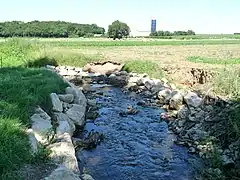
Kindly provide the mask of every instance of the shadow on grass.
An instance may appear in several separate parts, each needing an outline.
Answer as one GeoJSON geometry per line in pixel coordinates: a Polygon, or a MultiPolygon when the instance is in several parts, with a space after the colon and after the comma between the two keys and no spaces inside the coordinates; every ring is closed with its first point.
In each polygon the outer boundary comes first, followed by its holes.
{"type": "Polygon", "coordinates": [[[30,148],[27,136],[25,132],[26,127],[30,125],[30,117],[33,113],[34,108],[39,105],[47,112],[50,112],[51,106],[49,94],[53,92],[60,93],[64,91],[66,85],[61,78],[54,73],[48,70],[41,68],[30,68],[17,67],[13,68],[1,68],[0,71],[0,179],[4,179],[4,174],[12,171],[18,169],[22,165],[31,161],[32,157],[30,152],[30,148]]]}
{"type": "Polygon", "coordinates": [[[57,59],[46,57],[48,56],[43,56],[45,57],[41,57],[32,61],[28,61],[25,65],[25,67],[34,67],[38,68],[43,67],[47,65],[58,66],[58,64],[56,60],[57,59]]]}

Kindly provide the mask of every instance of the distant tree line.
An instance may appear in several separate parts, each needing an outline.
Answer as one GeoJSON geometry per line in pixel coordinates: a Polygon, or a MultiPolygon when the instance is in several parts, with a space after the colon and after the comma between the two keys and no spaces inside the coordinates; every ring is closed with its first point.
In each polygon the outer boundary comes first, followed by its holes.
{"type": "Polygon", "coordinates": [[[190,35],[188,36],[193,35],[195,35],[195,32],[191,30],[187,30],[189,31],[176,31],[172,32],[168,31],[159,31],[151,33],[150,36],[154,37],[157,36],[163,36],[161,37],[168,36],[185,36],[190,35]]]}
{"type": "Polygon", "coordinates": [[[10,22],[4,22],[0,23],[0,37],[38,37],[49,38],[53,37],[57,38],[72,37],[77,37],[92,36],[95,34],[103,34],[105,33],[105,29],[96,25],[97,24],[83,24],[73,23],[61,21],[36,21],[26,22],[16,21],[12,21],[10,22]]]}

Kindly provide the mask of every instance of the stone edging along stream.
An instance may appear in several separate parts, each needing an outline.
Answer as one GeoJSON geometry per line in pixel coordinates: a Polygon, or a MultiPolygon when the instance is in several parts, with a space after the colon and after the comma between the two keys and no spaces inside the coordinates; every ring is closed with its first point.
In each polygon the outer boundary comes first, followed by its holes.
{"type": "MultiPolygon", "coordinates": [[[[221,125],[220,119],[226,118],[222,112],[223,110],[227,113],[232,102],[222,99],[205,95],[199,95],[191,91],[177,90],[174,85],[168,85],[167,79],[152,79],[146,74],[128,73],[124,71],[120,71],[122,67],[122,64],[120,69],[116,68],[111,71],[108,69],[107,75],[101,71],[102,74],[96,72],[92,72],[88,65],[87,72],[80,68],[65,66],[56,67],[52,66],[45,66],[49,69],[57,73],[68,83],[70,87],[66,88],[66,94],[58,95],[52,92],[50,95],[53,105],[51,117],[39,107],[31,118],[32,124],[32,128],[29,132],[32,146],[36,152],[36,147],[37,141],[47,146],[52,152],[50,156],[57,163],[62,165],[50,175],[47,179],[62,179],[68,177],[75,179],[80,179],[79,170],[74,147],[71,137],[76,128],[83,127],[85,122],[85,114],[87,106],[87,100],[82,91],[88,91],[88,85],[87,81],[92,80],[99,84],[104,83],[111,84],[143,95],[146,98],[138,104],[141,105],[153,105],[161,107],[167,111],[161,114],[161,118],[167,122],[170,128],[178,137],[176,143],[188,146],[191,153],[197,153],[204,159],[209,159],[217,149],[224,166],[233,166],[240,157],[239,147],[237,147],[237,142],[229,142],[227,147],[223,148],[222,146],[215,147],[215,139],[213,130],[221,125]],[[54,128],[51,124],[55,124],[54,128]]],[[[80,178],[92,178],[85,174],[80,178]]],[[[215,172],[222,173],[217,168],[215,172]]]]}

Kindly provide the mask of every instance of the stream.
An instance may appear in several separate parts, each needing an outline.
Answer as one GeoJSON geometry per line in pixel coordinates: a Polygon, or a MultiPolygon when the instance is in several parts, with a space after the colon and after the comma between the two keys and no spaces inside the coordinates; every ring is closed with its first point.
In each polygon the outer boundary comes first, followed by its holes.
{"type": "Polygon", "coordinates": [[[79,167],[83,169],[96,180],[188,180],[193,179],[194,173],[193,163],[198,162],[198,158],[194,155],[190,154],[185,147],[174,144],[175,135],[170,131],[168,131],[167,123],[160,119],[160,113],[164,111],[160,108],[147,106],[144,107],[136,105],[142,100],[142,97],[131,92],[125,93],[119,88],[108,86],[102,86],[97,84],[91,86],[94,90],[90,98],[96,98],[97,102],[100,106],[98,111],[99,115],[96,120],[92,121],[88,120],[84,130],[88,132],[91,131],[97,131],[104,134],[104,141],[94,149],[78,151],[77,155],[79,162],[79,167]],[[127,111],[128,106],[131,106],[140,111],[137,114],[121,116],[121,112],[127,111]]]}

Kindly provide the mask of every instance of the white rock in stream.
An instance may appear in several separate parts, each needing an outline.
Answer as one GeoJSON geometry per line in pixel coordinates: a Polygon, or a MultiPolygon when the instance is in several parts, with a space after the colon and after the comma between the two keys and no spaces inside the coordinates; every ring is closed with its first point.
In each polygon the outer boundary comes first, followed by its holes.
{"type": "Polygon", "coordinates": [[[62,112],[63,110],[62,103],[59,98],[57,94],[55,93],[51,93],[50,96],[52,104],[53,108],[52,106],[53,111],[58,112],[62,112]]]}

